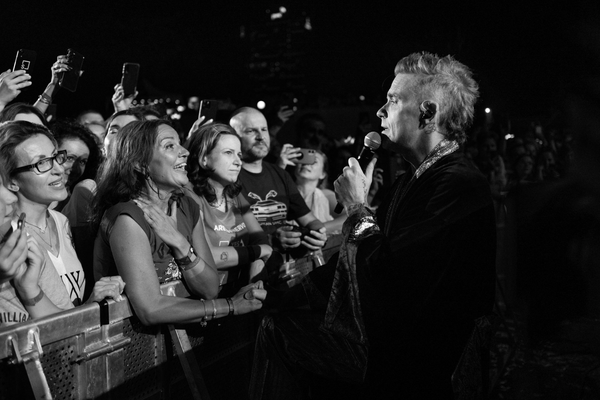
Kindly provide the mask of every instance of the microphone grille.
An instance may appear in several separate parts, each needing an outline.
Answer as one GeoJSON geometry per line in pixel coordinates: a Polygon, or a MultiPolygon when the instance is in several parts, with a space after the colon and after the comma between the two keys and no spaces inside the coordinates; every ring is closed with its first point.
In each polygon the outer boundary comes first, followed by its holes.
{"type": "Polygon", "coordinates": [[[376,150],[380,147],[381,143],[381,138],[379,133],[372,131],[367,134],[364,139],[364,146],[372,150],[376,150]]]}

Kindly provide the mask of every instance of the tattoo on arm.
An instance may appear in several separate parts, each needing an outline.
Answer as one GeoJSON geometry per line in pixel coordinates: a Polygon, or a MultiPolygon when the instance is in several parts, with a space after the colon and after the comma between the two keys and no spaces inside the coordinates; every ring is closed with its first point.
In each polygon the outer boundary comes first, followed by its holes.
{"type": "Polygon", "coordinates": [[[228,254],[225,250],[221,255],[220,258],[223,262],[224,261],[228,260],[228,254]]]}

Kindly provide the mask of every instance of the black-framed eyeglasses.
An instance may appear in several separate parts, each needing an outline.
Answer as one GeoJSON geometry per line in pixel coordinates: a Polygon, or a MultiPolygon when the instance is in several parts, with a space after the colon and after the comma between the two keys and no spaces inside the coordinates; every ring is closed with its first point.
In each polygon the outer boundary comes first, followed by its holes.
{"type": "Polygon", "coordinates": [[[60,165],[64,164],[67,159],[67,150],[62,150],[57,152],[57,154],[51,157],[45,158],[40,160],[36,163],[16,168],[11,172],[14,174],[21,172],[32,170],[37,170],[40,174],[51,170],[54,166],[54,160],[60,165]]]}

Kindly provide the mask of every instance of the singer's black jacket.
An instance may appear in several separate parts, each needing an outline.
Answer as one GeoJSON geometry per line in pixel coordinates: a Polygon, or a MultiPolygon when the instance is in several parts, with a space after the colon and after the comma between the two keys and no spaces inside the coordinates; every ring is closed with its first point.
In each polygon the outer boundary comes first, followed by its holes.
{"type": "MultiPolygon", "coordinates": [[[[361,309],[369,345],[369,353],[365,393],[374,396],[395,393],[402,398],[425,398],[429,395],[440,398],[451,392],[450,379],[474,326],[475,319],[492,313],[495,293],[495,273],[496,231],[494,207],[486,178],[458,151],[442,158],[422,174],[410,187],[391,215],[386,215],[404,180],[399,177],[376,213],[379,231],[360,241],[356,258],[356,270],[361,309]]],[[[328,299],[330,293],[332,272],[320,267],[309,276],[328,299]]]]}

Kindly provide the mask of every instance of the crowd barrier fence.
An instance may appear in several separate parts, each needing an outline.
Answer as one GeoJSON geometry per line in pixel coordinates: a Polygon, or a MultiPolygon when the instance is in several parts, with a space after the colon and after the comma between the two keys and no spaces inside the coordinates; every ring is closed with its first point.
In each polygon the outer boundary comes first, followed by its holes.
{"type": "MultiPolygon", "coordinates": [[[[185,398],[208,400],[210,396],[201,369],[244,348],[252,352],[257,324],[252,321],[237,326],[226,346],[217,352],[203,352],[204,337],[199,327],[167,325],[163,326],[143,326],[135,316],[129,302],[107,300],[68,310],[43,318],[0,328],[0,400],[25,399],[156,399],[185,398]]],[[[163,295],[186,297],[190,295],[181,282],[172,282],[160,286],[163,295]]],[[[311,271],[314,264],[314,257],[308,256],[295,261],[294,268],[303,275],[311,271]]],[[[341,235],[330,236],[322,257],[326,260],[339,249],[341,235]]],[[[297,281],[295,277],[286,284],[291,287],[297,281]]],[[[231,318],[243,322],[244,316],[231,318]]]]}

